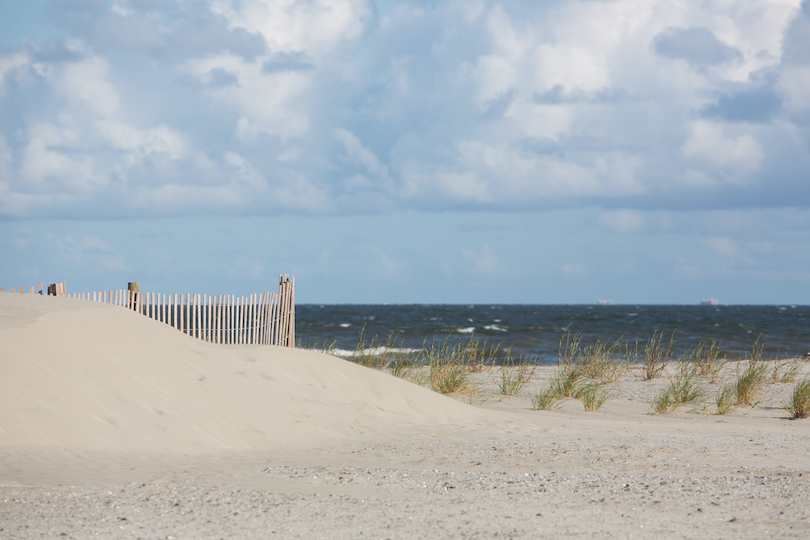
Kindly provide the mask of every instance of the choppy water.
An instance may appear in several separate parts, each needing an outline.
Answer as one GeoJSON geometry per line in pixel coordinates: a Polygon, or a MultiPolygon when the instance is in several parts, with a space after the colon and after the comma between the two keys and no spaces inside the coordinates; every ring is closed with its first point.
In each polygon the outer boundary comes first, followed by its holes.
{"type": "Polygon", "coordinates": [[[600,338],[647,341],[655,331],[675,332],[675,351],[679,356],[702,340],[716,339],[730,359],[742,358],[750,351],[758,336],[765,342],[765,358],[801,356],[810,351],[810,306],[692,306],[616,305],[606,306],[570,305],[297,305],[296,310],[296,332],[300,346],[317,346],[334,343],[339,349],[355,350],[362,332],[367,346],[376,335],[376,345],[384,344],[389,335],[398,335],[397,346],[418,349],[426,342],[442,341],[449,336],[451,341],[463,341],[475,336],[493,346],[498,344],[539,363],[556,363],[560,339],[567,327],[573,332],[581,332],[585,342],[600,338]]]}

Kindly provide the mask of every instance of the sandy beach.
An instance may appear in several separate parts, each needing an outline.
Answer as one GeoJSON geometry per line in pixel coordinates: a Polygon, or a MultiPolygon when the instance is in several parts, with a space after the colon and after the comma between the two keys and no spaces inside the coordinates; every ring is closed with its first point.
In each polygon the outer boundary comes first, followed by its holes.
{"type": "MultiPolygon", "coordinates": [[[[388,374],[313,351],[264,346],[226,346],[204,343],[120,307],[70,299],[2,293],[0,297],[0,539],[19,538],[376,538],[810,538],[810,420],[790,420],[782,407],[794,384],[767,384],[757,407],[742,407],[728,415],[714,415],[712,399],[662,414],[650,415],[646,404],[667,379],[644,382],[629,375],[610,387],[611,397],[599,411],[585,412],[580,400],[568,399],[551,411],[532,411],[530,395],[543,387],[555,368],[540,367],[521,396],[507,397],[497,394],[497,369],[474,374],[480,396],[476,405],[465,403],[465,396],[443,396],[388,374]]],[[[718,384],[705,386],[712,397],[718,384]]],[[[805,361],[799,377],[810,373],[805,361]]]]}

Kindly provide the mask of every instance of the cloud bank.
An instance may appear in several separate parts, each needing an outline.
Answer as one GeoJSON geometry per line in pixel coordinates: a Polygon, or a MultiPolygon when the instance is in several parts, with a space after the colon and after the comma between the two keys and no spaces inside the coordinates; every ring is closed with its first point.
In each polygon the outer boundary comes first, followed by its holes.
{"type": "MultiPolygon", "coordinates": [[[[393,2],[382,11],[371,0],[116,0],[110,3],[57,0],[50,12],[68,37],[0,48],[0,217],[138,217],[198,214],[347,214],[399,210],[526,210],[594,206],[606,209],[601,222],[620,232],[641,227],[638,211],[810,206],[810,0],[673,2],[652,0],[393,2]]],[[[484,251],[471,253],[485,270],[494,264],[484,251]]]]}

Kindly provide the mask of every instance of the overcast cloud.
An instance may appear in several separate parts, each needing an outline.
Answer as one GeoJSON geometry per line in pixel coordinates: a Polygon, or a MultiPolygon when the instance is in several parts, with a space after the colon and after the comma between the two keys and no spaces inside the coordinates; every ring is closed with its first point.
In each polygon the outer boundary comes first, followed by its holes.
{"type": "MultiPolygon", "coordinates": [[[[251,215],[344,216],[409,212],[539,212],[568,209],[592,212],[591,226],[619,236],[688,226],[684,213],[788,208],[804,220],[810,199],[810,0],[661,1],[657,0],[510,1],[234,0],[53,0],[46,10],[50,34],[36,39],[0,39],[0,218],[7,220],[71,218],[88,219],[251,215]]],[[[506,258],[494,244],[482,243],[459,248],[458,257],[481,271],[503,270],[506,258]]],[[[740,254],[741,240],[703,228],[696,243],[731,258],[740,254]]],[[[126,263],[110,253],[103,262],[114,269],[126,263]]],[[[574,274],[589,265],[560,260],[574,274]]],[[[388,274],[404,271],[389,260],[388,274]]]]}
{"type": "Polygon", "coordinates": [[[672,3],[668,1],[496,2],[476,1],[398,2],[383,16],[372,0],[85,1],[53,2],[49,12],[67,32],[67,38],[17,44],[0,55],[0,104],[3,118],[0,145],[0,212],[7,217],[265,212],[350,213],[381,209],[537,209],[595,203],[618,208],[720,208],[753,205],[808,205],[807,172],[810,168],[810,63],[807,27],[810,9],[795,0],[672,3]]]}

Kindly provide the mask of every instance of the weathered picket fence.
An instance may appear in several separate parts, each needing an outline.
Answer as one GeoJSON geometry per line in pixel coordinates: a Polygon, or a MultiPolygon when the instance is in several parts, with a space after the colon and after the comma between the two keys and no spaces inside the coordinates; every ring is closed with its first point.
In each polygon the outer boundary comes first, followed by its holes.
{"type": "MultiPolygon", "coordinates": [[[[137,283],[130,283],[128,289],[124,289],[86,293],[67,293],[64,283],[49,284],[47,294],[52,295],[113,304],[128,308],[146,316],[169,325],[193,337],[219,344],[262,344],[295,347],[295,315],[294,278],[282,274],[279,281],[279,290],[278,294],[268,291],[247,296],[191,294],[166,294],[141,292],[137,283]]],[[[38,294],[43,294],[41,282],[38,294]]],[[[25,293],[25,287],[20,287],[20,292],[25,293]]],[[[35,294],[33,285],[29,294],[35,294]]]]}

